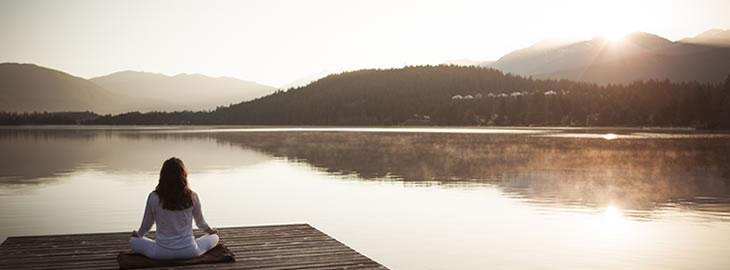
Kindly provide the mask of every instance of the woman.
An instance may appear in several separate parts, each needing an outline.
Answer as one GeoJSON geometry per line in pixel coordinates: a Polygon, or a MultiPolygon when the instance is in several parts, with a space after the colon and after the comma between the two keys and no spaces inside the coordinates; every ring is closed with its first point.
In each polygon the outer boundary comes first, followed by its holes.
{"type": "Polygon", "coordinates": [[[138,231],[132,231],[132,237],[129,241],[130,247],[135,251],[153,259],[180,259],[191,258],[199,256],[216,246],[219,240],[216,229],[209,226],[203,218],[200,201],[197,194],[188,187],[187,172],[183,163],[180,159],[174,157],[165,161],[160,172],[159,182],[155,190],[149,194],[141,226],[138,231]],[[204,230],[207,234],[197,239],[193,236],[192,222],[193,218],[198,228],[204,230]],[[144,236],[156,222],[156,240],[152,240],[144,236]]]}

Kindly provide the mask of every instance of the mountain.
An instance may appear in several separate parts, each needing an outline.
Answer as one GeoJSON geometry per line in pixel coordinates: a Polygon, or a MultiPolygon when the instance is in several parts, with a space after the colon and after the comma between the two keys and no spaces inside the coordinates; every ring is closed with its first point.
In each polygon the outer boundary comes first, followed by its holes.
{"type": "Polygon", "coordinates": [[[711,29],[691,38],[686,38],[679,41],[679,42],[684,43],[706,45],[724,47],[730,47],[730,30],[711,29]]]}
{"type": "Polygon", "coordinates": [[[672,42],[658,36],[646,33],[635,33],[627,36],[623,42],[615,42],[600,36],[590,40],[557,43],[553,42],[547,43],[541,42],[524,49],[514,51],[500,58],[490,66],[507,72],[524,75],[546,74],[562,70],[579,68],[602,62],[615,60],[624,57],[631,57],[646,52],[671,46],[672,42]]]}
{"type": "Polygon", "coordinates": [[[625,83],[640,80],[655,79],[659,80],[668,79],[674,81],[690,81],[713,82],[719,83],[724,81],[730,73],[730,49],[713,48],[690,54],[682,54],[676,55],[652,53],[647,53],[598,63],[580,68],[563,70],[545,74],[537,74],[534,78],[556,78],[585,81],[600,83],[625,83]]]}
{"type": "Polygon", "coordinates": [[[572,46],[573,42],[561,42],[557,43],[550,41],[541,41],[527,48],[516,50],[491,63],[484,63],[481,65],[492,67],[510,73],[525,75],[531,75],[537,73],[544,73],[548,71],[555,71],[561,69],[561,65],[565,65],[569,63],[558,63],[567,54],[576,55],[570,58],[575,60],[589,59],[589,57],[585,56],[586,52],[592,48],[594,44],[588,43],[572,46]]]}
{"type": "Polygon", "coordinates": [[[214,109],[219,106],[246,101],[273,93],[276,89],[272,87],[248,81],[225,77],[213,78],[198,74],[181,74],[174,76],[168,76],[160,74],[146,72],[125,71],[94,78],[89,80],[113,93],[127,95],[132,97],[147,98],[168,101],[170,103],[161,103],[154,107],[158,110],[205,110],[214,109]]]}
{"type": "Polygon", "coordinates": [[[0,111],[9,112],[39,112],[46,111],[50,112],[67,111],[93,111],[99,113],[118,113],[133,110],[148,110],[151,103],[147,100],[135,98],[110,92],[95,84],[85,79],[77,77],[55,70],[31,64],[3,63],[0,66],[0,111]]]}
{"type": "Polygon", "coordinates": [[[546,45],[541,43],[509,53],[488,66],[510,73],[549,79],[567,79],[600,83],[627,83],[637,80],[665,80],[680,81],[723,82],[730,71],[730,46],[723,47],[716,44],[724,44],[728,31],[707,31],[695,38],[674,42],[650,33],[631,33],[620,41],[614,41],[601,37],[583,41],[546,45]]]}
{"type": "Polygon", "coordinates": [[[201,110],[213,109],[219,106],[241,102],[272,93],[275,88],[232,78],[212,78],[196,74],[182,74],[175,76],[167,76],[153,73],[137,72],[120,72],[89,80],[73,76],[63,72],[31,64],[3,63],[0,66],[0,112],[35,112],[90,111],[97,113],[118,113],[134,111],[201,110]]]}

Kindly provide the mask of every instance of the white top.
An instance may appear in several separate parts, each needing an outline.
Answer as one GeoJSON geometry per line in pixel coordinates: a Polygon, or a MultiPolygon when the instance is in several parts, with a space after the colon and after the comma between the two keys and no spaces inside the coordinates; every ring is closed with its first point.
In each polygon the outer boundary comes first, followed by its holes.
{"type": "Polygon", "coordinates": [[[201,204],[199,199],[197,193],[193,192],[193,206],[187,209],[174,211],[163,209],[162,205],[157,194],[153,191],[148,196],[142,223],[137,233],[140,237],[144,236],[156,222],[156,243],[166,248],[176,249],[181,248],[185,248],[195,243],[192,226],[193,218],[198,228],[205,230],[209,228],[202,215],[201,204]]]}

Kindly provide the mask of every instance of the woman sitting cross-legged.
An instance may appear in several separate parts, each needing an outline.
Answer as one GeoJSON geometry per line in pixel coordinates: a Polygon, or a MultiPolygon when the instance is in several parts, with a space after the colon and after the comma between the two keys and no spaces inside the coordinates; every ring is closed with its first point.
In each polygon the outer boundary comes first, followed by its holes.
{"type": "Polygon", "coordinates": [[[216,246],[219,240],[216,229],[209,226],[203,218],[200,201],[197,194],[190,189],[188,185],[186,168],[181,160],[173,157],[165,161],[160,172],[159,182],[155,190],[148,195],[142,223],[138,231],[133,231],[132,237],[129,241],[130,247],[136,252],[154,259],[185,259],[199,256],[216,246]],[[192,220],[194,220],[198,228],[204,230],[207,234],[197,239],[193,237],[192,220]],[[154,240],[144,237],[144,236],[156,222],[156,239],[154,240]]]}

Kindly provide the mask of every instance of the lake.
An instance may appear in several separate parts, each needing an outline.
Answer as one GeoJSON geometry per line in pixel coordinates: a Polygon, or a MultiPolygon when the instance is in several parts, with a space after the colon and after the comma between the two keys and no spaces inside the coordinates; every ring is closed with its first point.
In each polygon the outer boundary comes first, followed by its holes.
{"type": "Polygon", "coordinates": [[[484,128],[409,128],[167,127],[43,126],[0,128],[0,241],[9,236],[129,231],[139,228],[147,195],[155,187],[162,162],[173,155],[182,159],[188,168],[191,188],[199,194],[207,221],[217,227],[266,224],[307,223],[392,269],[728,269],[730,260],[730,133],[676,129],[484,128]]]}

